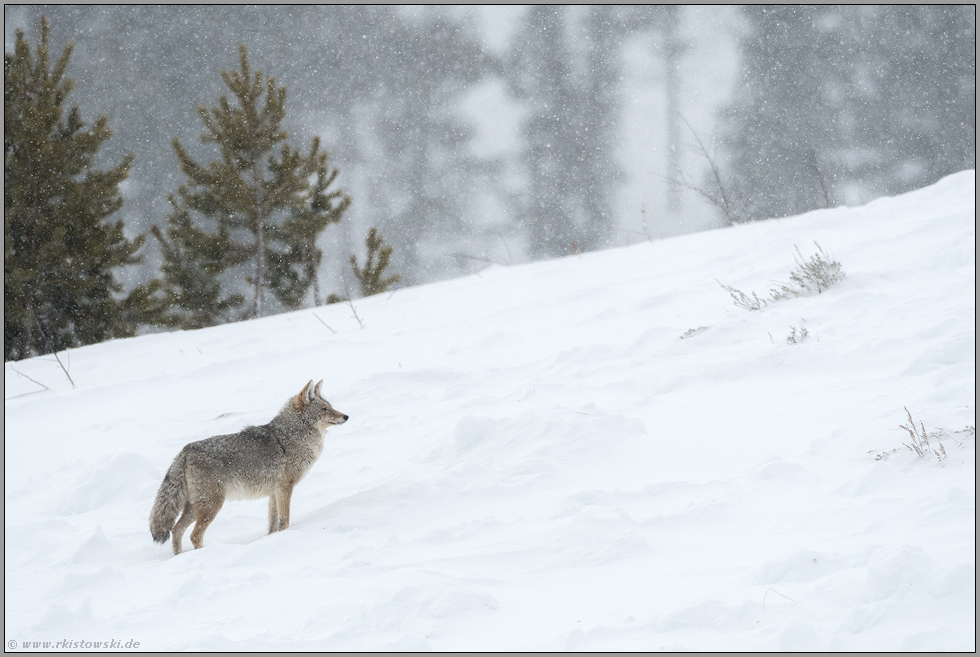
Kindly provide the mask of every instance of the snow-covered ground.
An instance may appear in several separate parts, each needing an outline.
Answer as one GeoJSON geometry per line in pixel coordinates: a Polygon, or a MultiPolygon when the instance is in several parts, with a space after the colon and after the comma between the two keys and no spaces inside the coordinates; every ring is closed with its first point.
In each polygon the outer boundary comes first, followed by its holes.
{"type": "Polygon", "coordinates": [[[60,353],[74,386],[51,356],[5,365],[5,642],[22,651],[24,642],[139,641],[139,650],[662,650],[975,650],[975,435],[975,310],[975,172],[966,171],[902,197],[509,268],[356,301],[363,329],[345,304],[197,331],[155,334],[60,353]],[[352,419],[328,433],[323,456],[293,494],[292,527],[267,537],[265,500],[228,502],[207,533],[205,548],[175,556],[149,537],[147,515],[165,470],[185,443],[267,421],[310,379],[324,379],[325,396],[352,419]],[[847,277],[824,293],[782,301],[755,312],[737,308],[716,280],[760,296],[772,281],[788,281],[796,246],[809,257],[815,240],[841,263],[847,277]],[[945,449],[947,459],[921,458],[904,448],[906,408],[945,449]]]}

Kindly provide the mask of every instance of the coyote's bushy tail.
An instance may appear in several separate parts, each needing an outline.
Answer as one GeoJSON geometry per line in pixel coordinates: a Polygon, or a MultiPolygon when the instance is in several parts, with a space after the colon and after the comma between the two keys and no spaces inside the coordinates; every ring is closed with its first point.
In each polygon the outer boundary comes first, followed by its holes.
{"type": "Polygon", "coordinates": [[[186,458],[183,452],[173,461],[159,489],[149,518],[151,535],[156,542],[163,543],[167,540],[179,514],[188,500],[188,493],[184,469],[186,458]]]}

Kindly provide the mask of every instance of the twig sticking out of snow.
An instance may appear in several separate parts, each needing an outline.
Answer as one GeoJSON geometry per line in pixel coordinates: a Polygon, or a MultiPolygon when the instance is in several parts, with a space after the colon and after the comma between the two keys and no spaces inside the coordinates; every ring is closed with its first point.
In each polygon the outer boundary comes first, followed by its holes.
{"type": "Polygon", "coordinates": [[[345,301],[347,302],[351,309],[354,317],[358,322],[361,328],[364,329],[364,324],[358,314],[354,305],[352,301],[351,296],[347,282],[346,275],[345,276],[342,270],[342,278],[346,297],[345,301]]]}
{"type": "Polygon", "coordinates": [[[764,595],[763,604],[763,612],[765,609],[765,604],[767,595],[770,591],[790,601],[795,603],[796,601],[780,593],[774,589],[769,587],[764,595]]]}
{"type": "MultiPolygon", "coordinates": [[[[49,387],[40,382],[35,380],[27,375],[22,373],[11,365],[10,366],[11,369],[20,376],[27,379],[32,382],[40,386],[45,390],[51,391],[49,387]]],[[[40,392],[39,390],[34,392],[40,392]]],[[[27,393],[30,394],[35,394],[33,393],[27,393]]]]}
{"type": "Polygon", "coordinates": [[[55,358],[71,384],[73,389],[76,387],[68,371],[63,364],[58,356],[57,352],[54,353],[55,358]]]}
{"type": "Polygon", "coordinates": [[[334,334],[338,333],[337,332],[319,317],[315,312],[311,312],[316,319],[327,328],[334,334]]]}

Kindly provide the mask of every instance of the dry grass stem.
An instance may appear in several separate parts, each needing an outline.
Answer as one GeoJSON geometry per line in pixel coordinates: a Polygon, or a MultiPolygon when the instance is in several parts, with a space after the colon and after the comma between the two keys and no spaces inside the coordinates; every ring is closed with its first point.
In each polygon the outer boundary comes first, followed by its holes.
{"type": "Polygon", "coordinates": [[[941,441],[942,432],[936,431],[928,434],[921,420],[917,428],[909,410],[905,407],[909,425],[900,425],[900,427],[910,434],[910,443],[902,443],[908,450],[917,454],[919,458],[925,459],[931,455],[935,456],[939,462],[944,461],[947,457],[946,451],[941,441]],[[938,449],[934,448],[930,442],[930,438],[938,445],[938,449]]]}

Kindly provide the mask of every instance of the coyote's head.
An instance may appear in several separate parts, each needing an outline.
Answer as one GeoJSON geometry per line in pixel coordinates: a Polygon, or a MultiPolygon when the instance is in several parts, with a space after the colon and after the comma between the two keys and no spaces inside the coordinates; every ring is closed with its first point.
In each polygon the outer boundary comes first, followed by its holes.
{"type": "Polygon", "coordinates": [[[290,400],[290,404],[302,415],[314,421],[321,433],[331,426],[345,423],[350,417],[334,409],[330,403],[321,396],[320,391],[322,380],[314,387],[311,379],[298,395],[290,400]]]}

